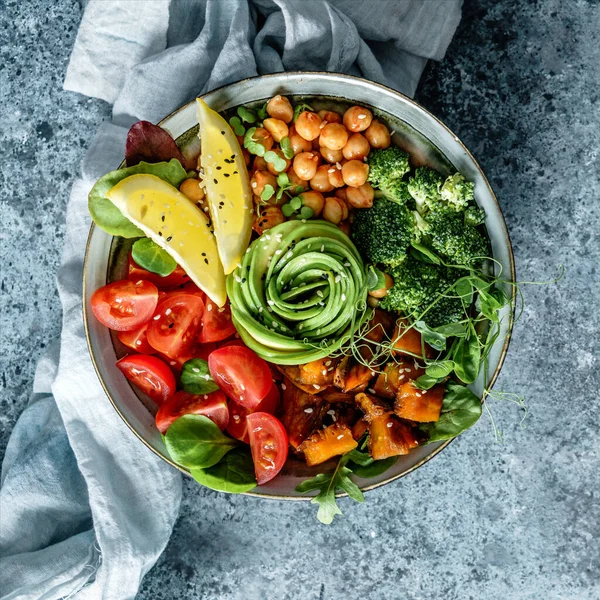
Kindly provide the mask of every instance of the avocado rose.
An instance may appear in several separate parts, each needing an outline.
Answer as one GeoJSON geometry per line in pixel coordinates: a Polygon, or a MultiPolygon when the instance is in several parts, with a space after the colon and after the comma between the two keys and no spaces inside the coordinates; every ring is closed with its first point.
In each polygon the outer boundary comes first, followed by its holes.
{"type": "Polygon", "coordinates": [[[324,221],[303,221],[296,220],[283,223],[267,231],[249,246],[240,265],[227,277],[227,292],[230,299],[233,321],[243,341],[261,357],[276,364],[302,364],[330,355],[348,342],[354,333],[367,318],[367,289],[365,268],[358,252],[349,238],[335,226],[324,221]]]}

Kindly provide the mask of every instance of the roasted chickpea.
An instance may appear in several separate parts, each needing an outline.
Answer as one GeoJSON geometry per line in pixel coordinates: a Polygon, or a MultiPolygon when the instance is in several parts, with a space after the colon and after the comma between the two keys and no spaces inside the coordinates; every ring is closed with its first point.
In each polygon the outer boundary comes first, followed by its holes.
{"type": "Polygon", "coordinates": [[[338,198],[338,202],[339,201],[342,208],[342,220],[344,220],[348,219],[349,215],[349,207],[347,203],[347,202],[342,199],[338,198]]]}
{"type": "Polygon", "coordinates": [[[335,194],[336,197],[342,200],[346,201],[347,199],[347,188],[343,187],[345,188],[340,188],[336,189],[335,194]]]}
{"type": "Polygon", "coordinates": [[[342,150],[332,150],[328,148],[324,147],[320,147],[320,152],[323,158],[328,162],[332,164],[338,163],[342,161],[343,157],[342,150]]]}
{"type": "Polygon", "coordinates": [[[327,171],[330,184],[335,188],[340,188],[345,185],[343,180],[341,166],[339,169],[337,165],[327,165],[327,171]]]}
{"type": "Polygon", "coordinates": [[[342,123],[342,118],[338,113],[331,111],[326,110],[322,110],[317,113],[324,123],[342,123]]]}
{"type": "Polygon", "coordinates": [[[329,179],[329,173],[330,165],[321,165],[317,170],[312,179],[311,177],[310,184],[311,188],[317,191],[324,193],[332,191],[334,188],[329,179]]]}
{"type": "Polygon", "coordinates": [[[291,145],[295,155],[296,155],[302,152],[308,152],[312,150],[312,141],[306,140],[296,132],[295,127],[291,126],[289,130],[289,137],[291,145]]]}
{"type": "Polygon", "coordinates": [[[343,210],[342,201],[335,197],[326,197],[325,200],[324,207],[322,213],[323,218],[328,221],[336,225],[340,223],[343,219],[343,210]]]}
{"type": "Polygon", "coordinates": [[[368,165],[362,161],[356,160],[350,160],[342,166],[342,175],[345,184],[352,187],[358,187],[364,184],[367,180],[369,169],[368,165]]]}
{"type": "Polygon", "coordinates": [[[379,289],[368,292],[369,296],[379,299],[384,298],[387,294],[389,289],[393,287],[394,283],[393,279],[386,273],[384,273],[385,283],[383,287],[379,289]]]}
{"type": "Polygon", "coordinates": [[[309,190],[309,182],[301,179],[298,176],[295,172],[293,168],[289,168],[287,172],[288,177],[290,181],[295,187],[302,186],[303,190],[309,190]]]}
{"type": "Polygon", "coordinates": [[[205,195],[204,191],[201,186],[201,183],[198,179],[192,178],[183,181],[179,189],[182,194],[183,194],[193,202],[197,204],[203,201],[205,195]]]}
{"type": "Polygon", "coordinates": [[[349,221],[348,220],[344,220],[338,224],[339,229],[349,237],[351,233],[351,225],[349,221]]]}
{"type": "Polygon", "coordinates": [[[252,165],[253,170],[258,171],[256,170],[266,171],[268,163],[265,161],[263,157],[258,156],[254,156],[254,159],[252,165]]]}
{"type": "Polygon", "coordinates": [[[366,130],[371,124],[373,117],[371,111],[363,107],[357,106],[353,106],[344,113],[343,122],[346,128],[350,131],[355,133],[366,130]]]}
{"type": "Polygon", "coordinates": [[[329,123],[323,127],[320,134],[319,141],[320,146],[333,150],[339,150],[343,148],[348,141],[348,132],[344,126],[338,123],[329,123]]]}
{"type": "Polygon", "coordinates": [[[270,133],[274,140],[278,143],[285,137],[289,135],[289,129],[286,123],[281,120],[272,118],[268,118],[263,121],[263,127],[270,133]]]}
{"type": "Polygon", "coordinates": [[[257,128],[255,132],[252,137],[257,142],[264,146],[266,151],[271,150],[274,142],[273,138],[269,132],[264,128],[257,128]]]}
{"type": "Polygon", "coordinates": [[[369,143],[373,148],[384,149],[390,146],[391,138],[389,129],[382,123],[376,120],[373,120],[370,126],[366,130],[364,134],[369,143]]]}
{"type": "Polygon", "coordinates": [[[319,155],[312,152],[302,152],[294,157],[293,162],[293,169],[298,177],[306,181],[310,180],[315,176],[319,162],[319,155]]]}
{"type": "Polygon", "coordinates": [[[320,192],[314,191],[307,191],[299,195],[299,197],[302,201],[302,204],[311,208],[313,212],[313,216],[318,216],[322,212],[324,205],[325,201],[323,196],[320,192]]]}
{"type": "Polygon", "coordinates": [[[285,168],[280,171],[276,170],[274,163],[267,163],[267,168],[270,173],[277,175],[282,172],[287,171],[291,165],[291,160],[285,158],[282,151],[279,148],[273,151],[281,158],[285,161],[285,168]]]}
{"type": "Polygon", "coordinates": [[[260,236],[265,231],[278,225],[286,221],[282,213],[281,209],[277,206],[270,205],[268,206],[261,207],[259,214],[255,219],[253,226],[253,228],[260,236]]]}
{"type": "Polygon", "coordinates": [[[354,133],[349,137],[348,141],[342,150],[343,156],[345,159],[350,160],[356,159],[361,160],[368,156],[370,149],[370,145],[367,139],[361,133],[354,133]]]}
{"type": "Polygon", "coordinates": [[[303,111],[298,117],[295,122],[295,127],[298,134],[306,140],[311,141],[319,137],[321,130],[321,119],[316,113],[309,111],[303,111]]]}
{"type": "Polygon", "coordinates": [[[374,190],[370,183],[367,182],[358,187],[348,187],[346,191],[346,201],[354,208],[362,209],[363,208],[370,208],[373,204],[374,194],[374,190]]]}
{"type": "Polygon", "coordinates": [[[270,99],[267,105],[266,110],[270,117],[281,120],[285,123],[289,123],[293,120],[294,110],[289,100],[285,96],[277,95],[270,99]]]}
{"type": "Polygon", "coordinates": [[[259,196],[263,193],[266,185],[268,184],[272,186],[274,190],[277,188],[277,183],[275,175],[266,171],[255,171],[250,181],[250,183],[253,193],[259,196]]]}

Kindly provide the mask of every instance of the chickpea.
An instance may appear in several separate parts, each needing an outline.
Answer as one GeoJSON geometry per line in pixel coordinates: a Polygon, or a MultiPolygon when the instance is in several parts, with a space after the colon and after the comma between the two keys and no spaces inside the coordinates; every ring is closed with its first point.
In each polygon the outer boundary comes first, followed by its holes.
{"type": "Polygon", "coordinates": [[[343,158],[342,150],[332,150],[328,148],[322,146],[320,148],[320,152],[323,158],[329,163],[334,164],[340,162],[343,158]]]}
{"type": "Polygon", "coordinates": [[[317,170],[312,179],[311,177],[310,184],[311,188],[317,191],[322,192],[331,192],[334,188],[329,179],[329,173],[330,165],[321,165],[317,170]]]}
{"type": "Polygon", "coordinates": [[[197,179],[191,178],[183,181],[179,188],[180,192],[193,202],[197,204],[203,201],[205,195],[204,191],[201,187],[201,182],[197,179]]]}
{"type": "Polygon", "coordinates": [[[342,150],[343,157],[350,161],[354,159],[361,160],[369,155],[370,149],[370,145],[367,139],[361,133],[354,133],[349,137],[348,141],[342,150]]]}
{"type": "Polygon", "coordinates": [[[289,129],[286,123],[278,119],[268,118],[263,121],[263,126],[271,135],[275,141],[275,142],[279,143],[281,139],[289,135],[289,129]]]}
{"type": "Polygon", "coordinates": [[[365,208],[370,208],[373,204],[374,194],[374,190],[370,183],[367,182],[358,187],[349,187],[346,192],[346,198],[348,203],[354,208],[360,209],[365,208]]]}
{"type": "Polygon", "coordinates": [[[300,114],[295,123],[295,127],[298,134],[306,140],[311,141],[319,137],[321,130],[321,119],[316,113],[309,111],[305,111],[300,114]]]}
{"type": "Polygon", "coordinates": [[[319,156],[312,152],[302,152],[294,157],[293,162],[293,169],[298,177],[306,181],[310,180],[315,176],[319,162],[319,156]]]}
{"type": "Polygon", "coordinates": [[[328,221],[334,224],[339,224],[342,220],[343,214],[343,210],[342,201],[335,197],[326,197],[325,200],[324,207],[322,213],[323,218],[328,221]]]}
{"type": "Polygon", "coordinates": [[[339,229],[346,235],[349,237],[351,232],[351,225],[349,221],[348,220],[344,220],[338,224],[339,229]]]}
{"type": "Polygon", "coordinates": [[[281,120],[285,123],[289,123],[293,120],[294,110],[289,100],[285,96],[277,95],[271,98],[267,104],[266,110],[270,117],[281,120]]]}
{"type": "Polygon", "coordinates": [[[340,188],[345,185],[343,179],[342,174],[342,170],[335,165],[326,165],[327,167],[328,178],[331,185],[335,188],[340,188]]]}
{"type": "Polygon", "coordinates": [[[274,142],[273,138],[269,132],[264,128],[257,128],[255,132],[252,137],[257,142],[264,146],[266,151],[271,150],[274,142]]]}
{"type": "Polygon", "coordinates": [[[285,218],[282,213],[281,209],[277,206],[267,206],[261,207],[259,215],[255,219],[253,226],[253,228],[260,236],[265,231],[285,222],[285,218]]]}
{"type": "Polygon", "coordinates": [[[320,146],[333,150],[339,150],[343,148],[348,141],[348,132],[344,126],[338,123],[332,123],[325,125],[321,131],[319,141],[320,146]]]}
{"type": "Polygon", "coordinates": [[[254,156],[253,165],[253,170],[258,171],[256,170],[265,171],[267,170],[268,163],[263,159],[265,158],[258,156],[254,156]]]}
{"type": "Polygon", "coordinates": [[[336,189],[335,194],[336,197],[342,200],[346,201],[347,199],[347,188],[343,187],[345,188],[340,188],[336,189]]]}
{"type": "Polygon", "coordinates": [[[345,184],[352,187],[359,187],[364,184],[367,180],[369,170],[369,166],[364,162],[357,160],[350,160],[342,166],[342,175],[345,184]]]}
{"type": "Polygon", "coordinates": [[[373,117],[371,111],[363,107],[357,106],[353,106],[346,111],[343,118],[343,122],[348,130],[355,133],[366,130],[371,124],[373,117]]]}
{"type": "Polygon", "coordinates": [[[262,194],[267,184],[272,186],[274,190],[277,188],[277,183],[275,175],[266,171],[255,171],[251,179],[250,183],[253,193],[259,196],[262,194]]]}
{"type": "Polygon", "coordinates": [[[244,148],[242,146],[242,153],[246,167],[249,167],[251,162],[251,156],[249,152],[244,148]]]}
{"type": "Polygon", "coordinates": [[[281,158],[285,161],[285,168],[281,171],[276,170],[274,163],[267,163],[267,168],[269,172],[275,175],[288,170],[291,164],[290,160],[285,158],[282,151],[279,148],[273,151],[281,158]]]}
{"type": "Polygon", "coordinates": [[[326,110],[322,110],[317,113],[323,122],[330,123],[342,123],[342,118],[338,113],[331,111],[326,110]]]}
{"type": "Polygon", "coordinates": [[[389,129],[382,123],[374,119],[371,124],[367,129],[364,134],[370,144],[373,148],[384,149],[390,146],[391,138],[389,129]]]}
{"type": "Polygon", "coordinates": [[[299,195],[299,197],[302,201],[302,204],[311,208],[313,212],[313,216],[318,216],[322,211],[324,207],[325,200],[323,196],[320,192],[314,191],[307,191],[299,195]]]}
{"type": "Polygon", "coordinates": [[[389,289],[393,287],[394,283],[393,279],[386,273],[384,273],[385,283],[383,287],[379,289],[368,292],[369,296],[379,299],[384,298],[387,294],[389,289]]]}
{"type": "Polygon", "coordinates": [[[295,187],[302,186],[303,190],[309,190],[309,182],[301,179],[298,176],[295,172],[293,168],[289,168],[287,172],[288,177],[290,181],[295,187]]]}
{"type": "Polygon", "coordinates": [[[289,137],[291,145],[295,155],[296,155],[302,152],[308,152],[312,150],[312,144],[310,140],[306,140],[297,133],[294,128],[290,128],[290,133],[289,137]]]}

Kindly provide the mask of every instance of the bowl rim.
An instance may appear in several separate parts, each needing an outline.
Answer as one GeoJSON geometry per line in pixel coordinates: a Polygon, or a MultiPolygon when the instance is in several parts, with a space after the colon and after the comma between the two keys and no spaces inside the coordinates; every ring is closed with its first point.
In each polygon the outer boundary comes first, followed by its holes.
{"type": "MultiPolygon", "coordinates": [[[[502,210],[495,193],[483,170],[470,151],[458,136],[436,116],[412,98],[386,85],[360,77],[335,72],[319,71],[286,71],[284,72],[252,76],[222,85],[199,96],[201,98],[213,93],[241,83],[259,79],[263,80],[284,76],[295,76],[308,77],[316,75],[365,83],[399,97],[427,115],[448,133],[452,135],[454,139],[462,148],[480,174],[488,189],[490,196],[496,205],[502,218],[499,224],[506,239],[510,265],[511,281],[516,281],[516,270],[511,239],[502,210]]],[[[151,452],[182,473],[191,478],[190,472],[158,452],[139,434],[125,417],[109,392],[101,375],[92,346],[88,324],[89,313],[87,307],[86,281],[89,256],[89,248],[96,225],[92,220],[86,243],[83,265],[83,281],[82,298],[84,329],[88,349],[96,374],[107,397],[117,413],[132,432],[151,452]]],[[[487,385],[487,390],[492,389],[499,375],[505,360],[512,337],[516,308],[516,286],[511,286],[509,321],[507,331],[497,365],[487,385]]],[[[364,492],[370,491],[388,484],[408,475],[434,458],[459,436],[445,441],[426,456],[403,472],[376,483],[359,488],[364,492]]],[[[299,501],[311,501],[313,496],[291,496],[264,494],[252,490],[243,493],[243,495],[272,500],[299,501]]],[[[195,98],[171,112],[156,124],[160,126],[196,101],[195,98]]],[[[484,391],[480,401],[484,402],[489,391],[484,391]]],[[[347,493],[336,493],[336,497],[345,497],[347,493]]],[[[117,168],[123,165],[123,160],[117,168]]]]}

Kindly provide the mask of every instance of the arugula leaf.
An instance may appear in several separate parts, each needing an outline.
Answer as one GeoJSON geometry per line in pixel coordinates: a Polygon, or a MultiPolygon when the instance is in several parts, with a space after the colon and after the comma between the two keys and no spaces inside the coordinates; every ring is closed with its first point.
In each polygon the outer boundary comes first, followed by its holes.
{"type": "Polygon", "coordinates": [[[318,520],[324,524],[331,524],[336,515],[341,515],[342,513],[337,504],[335,495],[337,488],[345,492],[353,499],[358,502],[364,502],[364,496],[361,490],[350,478],[352,470],[346,466],[350,459],[350,452],[340,458],[335,470],[331,473],[321,473],[314,477],[303,482],[297,486],[296,491],[300,493],[305,493],[317,490],[319,493],[310,501],[319,505],[317,516],[318,520]]]}
{"type": "Polygon", "coordinates": [[[219,463],[207,468],[191,468],[191,474],[198,483],[216,491],[231,493],[241,493],[246,492],[254,488],[257,484],[255,479],[253,462],[248,450],[239,447],[228,453],[219,463]]]}
{"type": "Polygon", "coordinates": [[[181,373],[180,380],[182,386],[185,391],[189,393],[198,395],[211,393],[219,389],[218,385],[214,381],[210,374],[207,361],[200,358],[192,358],[184,363],[181,373]]]}
{"type": "Polygon", "coordinates": [[[428,442],[440,441],[452,438],[456,436],[473,425],[480,418],[482,411],[482,404],[480,399],[470,390],[466,387],[449,381],[443,401],[440,418],[437,422],[420,424],[420,429],[428,435],[428,442]]]}
{"type": "Polygon", "coordinates": [[[168,253],[149,238],[143,238],[136,241],[132,247],[132,256],[134,260],[138,265],[146,270],[164,277],[168,276],[174,271],[177,266],[176,262],[168,253]]]}
{"type": "Polygon", "coordinates": [[[465,306],[468,307],[472,304],[473,298],[473,286],[469,276],[458,279],[455,283],[454,287],[457,296],[461,297],[462,300],[465,306]]]}
{"type": "Polygon", "coordinates": [[[144,233],[126,218],[112,202],[106,197],[106,193],[115,185],[125,178],[135,174],[152,174],[162,179],[177,188],[189,176],[178,160],[173,159],[168,162],[155,163],[153,164],[142,162],[134,166],[116,170],[108,173],[98,180],[90,192],[88,200],[88,207],[92,218],[96,224],[111,235],[128,238],[143,237],[144,233]]]}
{"type": "Polygon", "coordinates": [[[169,454],[174,461],[183,466],[192,469],[207,469],[217,464],[230,451],[238,445],[237,441],[224,435],[216,424],[206,416],[189,414],[181,417],[172,423],[166,433],[165,442],[169,454]]]}

